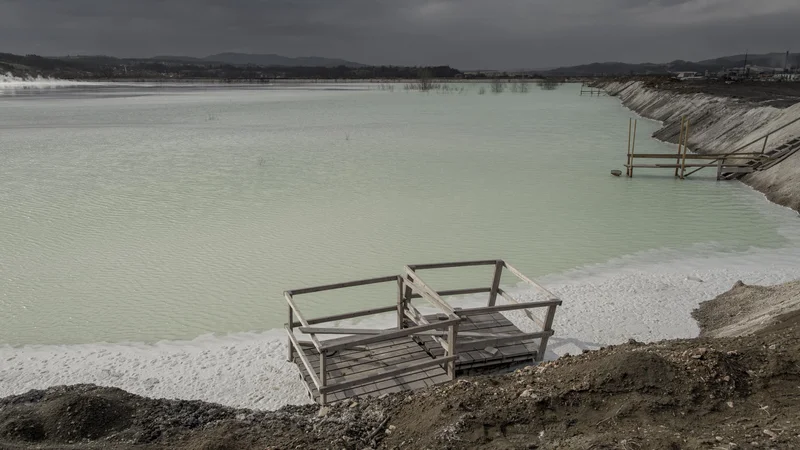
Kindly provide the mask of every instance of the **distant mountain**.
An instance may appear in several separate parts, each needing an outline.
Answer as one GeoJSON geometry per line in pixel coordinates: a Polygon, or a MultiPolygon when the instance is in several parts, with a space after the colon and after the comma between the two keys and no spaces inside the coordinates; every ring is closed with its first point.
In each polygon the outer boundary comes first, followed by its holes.
{"type": "MultiPolygon", "coordinates": [[[[551,70],[545,73],[552,75],[578,76],[648,74],[664,74],[672,72],[689,71],[703,72],[707,70],[711,72],[715,72],[736,67],[743,67],[746,55],[742,54],[694,62],[678,60],[667,63],[645,63],[637,64],[614,62],[595,63],[568,67],[563,67],[551,70]]],[[[748,55],[746,60],[748,65],[779,69],[783,69],[786,55],[785,53],[762,54],[748,55]]],[[[800,54],[789,54],[789,67],[797,67],[800,63],[800,54]]]]}
{"type": "Polygon", "coordinates": [[[199,59],[205,62],[218,62],[236,65],[254,65],[267,67],[272,66],[303,67],[336,67],[340,66],[353,67],[364,67],[366,65],[341,59],[318,57],[299,57],[295,58],[272,54],[255,54],[233,53],[221,53],[199,59]]]}
{"type": "Polygon", "coordinates": [[[176,55],[162,55],[149,58],[119,58],[104,56],[78,56],[56,57],[58,59],[66,60],[114,64],[120,61],[151,61],[165,63],[179,63],[204,65],[211,64],[229,64],[239,66],[250,66],[273,67],[277,66],[292,67],[335,67],[344,66],[350,68],[368,67],[366,65],[341,59],[318,57],[299,57],[295,58],[272,54],[221,53],[201,58],[176,55]]]}

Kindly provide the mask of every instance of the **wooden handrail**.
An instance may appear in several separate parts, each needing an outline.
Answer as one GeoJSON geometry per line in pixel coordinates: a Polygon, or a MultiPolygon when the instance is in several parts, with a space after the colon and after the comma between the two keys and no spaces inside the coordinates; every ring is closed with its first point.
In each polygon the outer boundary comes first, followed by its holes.
{"type": "Polygon", "coordinates": [[[452,307],[448,304],[429,286],[408,266],[405,267],[406,277],[405,284],[413,290],[419,293],[425,299],[449,315],[453,314],[454,311],[452,307]]]}
{"type": "Polygon", "coordinates": [[[315,372],[311,364],[305,355],[301,347],[296,338],[290,329],[286,327],[286,331],[290,341],[291,342],[310,376],[314,384],[319,391],[322,385],[315,372]]]}
{"type": "MultiPolygon", "coordinates": [[[[799,121],[800,121],[800,116],[776,129],[769,132],[764,135],[749,142],[743,145],[732,151],[725,154],[718,158],[713,160],[712,163],[722,161],[723,163],[729,157],[750,146],[763,140],[765,141],[762,150],[763,151],[759,154],[763,154],[766,147],[767,139],[773,134],[799,121]]],[[[702,169],[702,167],[689,172],[684,176],[688,176],[702,169]]]]}
{"type": "MultiPolygon", "coordinates": [[[[376,308],[341,314],[305,320],[307,324],[312,325],[354,318],[383,313],[391,312],[396,310],[396,306],[388,306],[386,307],[376,308]]],[[[292,327],[305,326],[306,325],[298,321],[292,323],[292,327]]]]}
{"type": "Polygon", "coordinates": [[[327,285],[305,288],[286,291],[293,296],[318,292],[366,285],[382,283],[392,281],[396,281],[397,277],[396,275],[389,276],[369,279],[366,279],[327,285]]]}
{"type": "Polygon", "coordinates": [[[771,131],[760,137],[746,144],[741,146],[735,150],[724,155],[722,159],[732,154],[737,153],[741,150],[762,140],[767,138],[771,135],[799,121],[800,121],[800,117],[799,117],[787,123],[776,129],[771,131]]]}
{"type": "MultiPolygon", "coordinates": [[[[491,290],[491,288],[469,288],[465,289],[461,289],[449,290],[437,291],[436,293],[441,297],[459,295],[464,295],[482,293],[489,293],[491,290]]],[[[411,298],[422,298],[422,296],[418,294],[413,294],[411,298]]]]}
{"type": "Polygon", "coordinates": [[[346,338],[339,340],[332,344],[322,345],[322,351],[328,351],[341,350],[350,347],[363,345],[385,341],[408,336],[417,332],[444,328],[461,321],[460,318],[455,317],[450,319],[433,323],[429,325],[425,325],[397,330],[387,330],[377,335],[366,337],[355,337],[351,339],[346,338]]]}
{"type": "MultiPolygon", "coordinates": [[[[533,315],[534,314],[530,311],[525,308],[524,312],[528,318],[535,322],[538,325],[544,329],[544,321],[533,315]]],[[[520,302],[514,298],[507,292],[499,288],[499,294],[505,299],[509,302],[518,304],[522,302],[520,302]]]]}
{"type": "MultiPolygon", "coordinates": [[[[288,292],[284,292],[284,296],[290,308],[294,313],[296,315],[302,326],[309,327],[310,325],[302,315],[293,300],[292,293],[288,292]]],[[[322,352],[322,346],[320,342],[316,336],[312,334],[310,337],[316,348],[320,352],[322,352]]],[[[291,330],[291,323],[290,325],[290,332],[291,330]]]]}
{"type": "Polygon", "coordinates": [[[546,295],[552,300],[560,300],[554,294],[539,284],[529,278],[523,274],[518,270],[509,264],[504,262],[506,268],[520,279],[525,282],[531,285],[546,295]]]}
{"type": "Polygon", "coordinates": [[[451,262],[445,263],[423,264],[411,265],[405,266],[411,268],[412,271],[445,268],[452,268],[473,266],[490,265],[494,265],[499,260],[481,260],[477,261],[451,262]]]}
{"type": "Polygon", "coordinates": [[[469,308],[465,309],[456,310],[454,314],[461,316],[477,315],[485,313],[494,312],[510,311],[515,310],[533,308],[544,308],[552,306],[562,306],[562,300],[550,300],[552,301],[538,302],[514,303],[505,305],[501,305],[486,307],[469,308]]]}

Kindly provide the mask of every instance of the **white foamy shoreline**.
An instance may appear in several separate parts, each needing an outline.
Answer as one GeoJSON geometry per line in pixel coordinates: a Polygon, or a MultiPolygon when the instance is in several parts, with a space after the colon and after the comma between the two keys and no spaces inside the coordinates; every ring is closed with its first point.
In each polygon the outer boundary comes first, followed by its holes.
{"type": "MultiPolygon", "coordinates": [[[[191,341],[170,341],[153,344],[105,344],[0,346],[0,397],[63,384],[91,383],[121,388],[144,396],[208,401],[235,407],[259,409],[275,409],[288,404],[303,404],[309,401],[296,367],[285,360],[286,348],[282,331],[273,330],[262,333],[240,333],[223,336],[202,336],[191,341]]],[[[747,253],[673,259],[682,252],[665,250],[643,253],[545,278],[546,285],[565,300],[555,322],[556,335],[551,341],[547,358],[606,345],[622,343],[631,338],[641,341],[695,337],[699,330],[689,314],[697,305],[726,291],[738,280],[751,284],[772,285],[800,278],[800,249],[793,247],[776,250],[753,250],[747,253]],[[653,255],[668,261],[653,262],[653,255]]],[[[457,306],[467,306],[484,301],[475,296],[456,299],[457,306]]],[[[390,326],[392,317],[375,319],[368,326],[390,326]]],[[[517,295],[523,298],[535,295],[518,287],[517,295]]]]}
{"type": "Polygon", "coordinates": [[[46,78],[41,76],[33,77],[17,77],[10,74],[0,74],[0,88],[46,88],[55,87],[78,86],[94,86],[106,84],[105,83],[57,79],[53,78],[46,78]]]}

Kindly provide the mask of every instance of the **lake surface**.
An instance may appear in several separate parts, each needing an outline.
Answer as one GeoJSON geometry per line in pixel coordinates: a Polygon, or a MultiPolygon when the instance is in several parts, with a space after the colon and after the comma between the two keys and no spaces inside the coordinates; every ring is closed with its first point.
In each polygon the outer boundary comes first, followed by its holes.
{"type": "MultiPolygon", "coordinates": [[[[506,259],[528,275],[567,284],[573,271],[614,260],[621,270],[646,264],[658,273],[660,265],[701,258],[742,258],[760,270],[791,272],[800,266],[796,214],[767,202],[740,182],[714,182],[712,173],[680,182],[666,172],[639,171],[634,179],[611,177],[610,169],[623,169],[630,113],[615,98],[580,98],[578,85],[565,85],[556,90],[478,95],[479,85],[464,83],[462,93],[383,91],[375,85],[316,85],[278,86],[80,86],[40,89],[0,88],[0,344],[60,344],[191,339],[204,334],[271,330],[282,326],[287,314],[282,290],[399,273],[403,265],[466,259],[506,259]],[[782,255],[765,264],[760,255],[782,255]]],[[[395,302],[393,289],[302,298],[302,308],[317,316],[395,302]]],[[[436,288],[489,286],[490,269],[431,278],[436,288]]],[[[639,120],[637,152],[674,152],[676,147],[649,139],[658,123],[639,120]]]]}

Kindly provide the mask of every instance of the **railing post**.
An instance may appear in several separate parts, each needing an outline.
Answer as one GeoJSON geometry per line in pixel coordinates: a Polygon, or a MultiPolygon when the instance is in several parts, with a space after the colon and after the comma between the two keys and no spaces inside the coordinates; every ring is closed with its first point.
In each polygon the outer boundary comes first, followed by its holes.
{"type": "Polygon", "coordinates": [[[716,161],[718,166],[717,171],[717,181],[721,180],[722,174],[722,170],[724,162],[724,159],[720,159],[716,161]]]}
{"type": "Polygon", "coordinates": [[[495,264],[495,271],[489,298],[488,306],[495,306],[502,274],[504,263],[502,260],[498,260],[495,264]]]}
{"type": "MultiPolygon", "coordinates": [[[[448,331],[448,351],[446,356],[455,356],[456,344],[456,340],[458,327],[457,323],[449,326],[448,331]]],[[[456,364],[455,360],[447,362],[447,371],[449,376],[451,380],[454,380],[456,376],[456,364]]]]}
{"type": "Polygon", "coordinates": [[[633,118],[629,118],[628,142],[626,152],[626,176],[630,177],[631,165],[632,165],[631,152],[631,138],[633,122],[633,118]]]}
{"type": "Polygon", "coordinates": [[[685,127],[683,153],[681,165],[681,170],[680,179],[684,179],[685,177],[686,156],[688,148],[689,128],[689,121],[687,118],[685,125],[685,127]]]}
{"type": "MultiPolygon", "coordinates": [[[[406,279],[401,276],[403,287],[404,285],[404,293],[403,297],[404,305],[405,307],[406,304],[411,302],[413,292],[411,287],[407,284],[406,283],[406,279]]],[[[415,324],[420,325],[416,323],[416,320],[414,320],[415,324]]]]}
{"type": "Polygon", "coordinates": [[[404,285],[402,277],[398,275],[397,281],[398,287],[397,310],[397,326],[398,330],[403,328],[404,317],[405,305],[405,301],[403,291],[404,285]]]}
{"type": "MultiPolygon", "coordinates": [[[[552,331],[552,326],[554,318],[556,311],[556,306],[549,306],[548,309],[547,316],[544,323],[543,330],[541,331],[552,331]]],[[[545,337],[541,338],[539,349],[536,357],[537,361],[543,361],[549,338],[548,336],[545,337]]]]}
{"type": "Polygon", "coordinates": [[[762,156],[765,152],[769,135],[768,133],[764,138],[764,143],[761,152],[761,154],[762,156]]]}
{"type": "MultiPolygon", "coordinates": [[[[321,388],[323,388],[327,385],[326,364],[326,356],[324,351],[320,351],[320,380],[321,388]]],[[[320,404],[325,405],[327,401],[327,394],[320,391],[320,404]]]]}
{"type": "Polygon", "coordinates": [[[685,116],[681,116],[680,130],[677,156],[675,172],[675,177],[679,176],[679,169],[681,159],[683,139],[684,126],[685,116]]]}
{"type": "Polygon", "coordinates": [[[637,128],[638,123],[638,119],[634,119],[633,128],[632,142],[630,152],[630,164],[629,177],[633,178],[633,170],[634,160],[635,148],[637,128]]]}
{"type": "MultiPolygon", "coordinates": [[[[294,349],[292,341],[290,338],[287,338],[288,354],[288,361],[293,363],[294,353],[294,349]]],[[[288,329],[289,333],[293,333],[293,311],[290,305],[288,308],[288,329]]]]}

